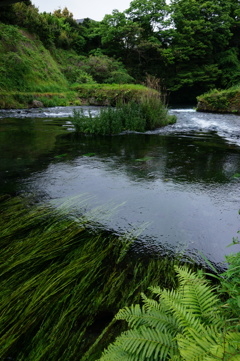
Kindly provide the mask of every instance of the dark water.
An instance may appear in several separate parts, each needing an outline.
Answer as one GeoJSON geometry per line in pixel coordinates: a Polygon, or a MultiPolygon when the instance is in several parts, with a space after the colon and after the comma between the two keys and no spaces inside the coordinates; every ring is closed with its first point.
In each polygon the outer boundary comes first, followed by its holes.
{"type": "MultiPolygon", "coordinates": [[[[200,259],[199,250],[213,263],[221,263],[226,253],[239,251],[239,245],[227,248],[240,228],[240,216],[238,212],[240,208],[240,116],[197,113],[191,109],[174,109],[170,112],[178,116],[177,124],[142,134],[124,134],[110,137],[76,136],[70,123],[65,117],[72,113],[72,107],[25,111],[0,111],[0,180],[1,194],[32,193],[39,201],[69,200],[71,213],[77,215],[81,210],[79,196],[85,200],[84,207],[90,210],[96,208],[95,217],[100,220],[103,226],[116,232],[142,228],[141,239],[134,244],[137,252],[188,253],[196,259],[200,259]]],[[[98,108],[90,108],[96,113],[98,108]]]]}

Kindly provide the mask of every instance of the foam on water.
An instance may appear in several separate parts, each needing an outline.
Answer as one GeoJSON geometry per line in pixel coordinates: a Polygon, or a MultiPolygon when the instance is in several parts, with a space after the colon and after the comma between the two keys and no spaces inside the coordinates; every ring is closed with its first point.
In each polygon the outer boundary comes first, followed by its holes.
{"type": "MultiPolygon", "coordinates": [[[[169,113],[177,116],[177,121],[175,124],[164,127],[154,131],[146,132],[149,134],[153,133],[168,134],[176,133],[177,134],[186,134],[195,132],[210,133],[215,132],[215,133],[229,142],[240,146],[240,116],[228,114],[201,113],[192,108],[177,108],[175,109],[170,109],[169,113]]],[[[73,113],[73,109],[78,110],[82,109],[85,115],[88,115],[90,111],[93,116],[100,111],[101,107],[91,106],[71,106],[67,107],[56,107],[40,109],[20,109],[0,110],[0,118],[44,118],[48,119],[55,118],[63,118],[70,117],[73,113]]]]}
{"type": "Polygon", "coordinates": [[[85,115],[87,115],[91,110],[91,113],[95,114],[99,112],[100,108],[101,107],[77,106],[69,106],[67,107],[60,107],[44,108],[18,109],[14,109],[0,110],[0,119],[3,118],[63,118],[72,116],[74,108],[76,110],[83,109],[85,115]]]}
{"type": "Polygon", "coordinates": [[[197,112],[193,109],[170,109],[170,114],[177,116],[177,122],[174,124],[158,130],[158,132],[166,134],[167,133],[186,133],[210,133],[215,132],[219,136],[223,138],[229,142],[240,146],[240,116],[236,115],[229,114],[225,114],[203,113],[197,112]]]}

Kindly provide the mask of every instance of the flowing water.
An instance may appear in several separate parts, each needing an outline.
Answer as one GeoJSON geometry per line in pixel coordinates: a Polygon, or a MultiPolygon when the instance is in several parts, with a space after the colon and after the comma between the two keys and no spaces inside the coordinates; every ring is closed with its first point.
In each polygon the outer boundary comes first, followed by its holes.
{"type": "MultiPolygon", "coordinates": [[[[82,210],[78,206],[78,196],[83,195],[86,199],[85,206],[87,210],[99,209],[98,217],[103,227],[118,233],[141,228],[141,235],[134,245],[136,252],[160,252],[164,254],[179,253],[189,255],[200,262],[199,250],[214,264],[222,263],[225,253],[239,251],[239,244],[228,248],[240,227],[240,141],[240,117],[235,115],[222,115],[196,112],[192,109],[173,109],[169,112],[177,116],[177,123],[154,131],[143,133],[131,133],[105,137],[85,136],[76,135],[70,121],[66,117],[72,114],[73,107],[42,109],[0,111],[0,184],[1,194],[32,194],[39,202],[72,199],[71,214],[76,215],[82,210]],[[110,210],[110,217],[106,209],[110,210]]],[[[99,107],[82,107],[87,111],[99,112],[99,107]]]]}

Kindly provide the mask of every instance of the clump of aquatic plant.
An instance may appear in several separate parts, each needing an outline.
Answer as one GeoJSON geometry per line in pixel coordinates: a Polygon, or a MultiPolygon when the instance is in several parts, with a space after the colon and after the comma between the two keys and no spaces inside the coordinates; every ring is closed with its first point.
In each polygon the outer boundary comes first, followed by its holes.
{"type": "Polygon", "coordinates": [[[83,210],[82,215],[77,217],[73,210],[75,206],[72,202],[55,204],[35,205],[33,201],[20,198],[14,198],[0,203],[0,243],[1,247],[0,266],[0,359],[20,361],[55,361],[96,360],[105,346],[110,342],[116,333],[116,326],[110,322],[117,310],[125,305],[140,301],[140,293],[146,291],[149,284],[168,286],[173,286],[176,281],[173,265],[176,261],[164,257],[137,255],[132,250],[133,237],[115,235],[100,228],[97,224],[98,215],[105,213],[100,210],[84,212],[87,199],[73,199],[83,210]],[[100,342],[96,341],[107,325],[107,331],[102,336],[100,342]]]}
{"type": "Polygon", "coordinates": [[[75,128],[78,133],[107,135],[112,134],[116,134],[125,131],[134,131],[143,132],[147,130],[152,130],[176,121],[176,118],[169,116],[166,109],[159,98],[143,97],[140,102],[135,101],[131,101],[127,103],[119,103],[116,108],[107,107],[101,109],[99,115],[92,116],[91,112],[87,115],[84,114],[83,110],[74,110],[73,112],[72,123],[74,124],[75,128]]]}

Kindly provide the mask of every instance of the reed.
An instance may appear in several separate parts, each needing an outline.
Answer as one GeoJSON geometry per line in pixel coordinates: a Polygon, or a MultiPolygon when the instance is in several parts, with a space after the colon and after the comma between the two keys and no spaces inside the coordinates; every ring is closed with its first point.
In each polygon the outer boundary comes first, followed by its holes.
{"type": "Polygon", "coordinates": [[[81,110],[74,110],[73,113],[72,122],[75,127],[77,133],[106,135],[115,134],[125,131],[132,131],[143,132],[147,130],[152,130],[175,122],[176,118],[172,116],[169,116],[167,110],[159,98],[146,96],[141,98],[137,101],[121,102],[114,108],[109,107],[101,109],[99,115],[92,116],[90,110],[88,116],[81,110]]]}

